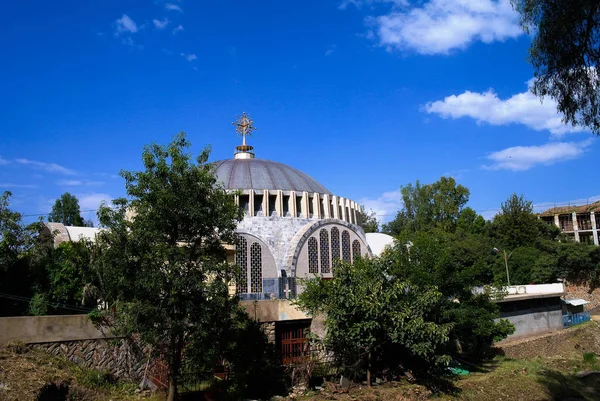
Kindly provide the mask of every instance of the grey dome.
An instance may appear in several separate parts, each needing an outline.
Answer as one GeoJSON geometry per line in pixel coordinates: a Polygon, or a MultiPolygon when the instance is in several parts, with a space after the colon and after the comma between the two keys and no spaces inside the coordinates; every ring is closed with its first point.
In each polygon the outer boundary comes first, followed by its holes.
{"type": "Polygon", "coordinates": [[[285,190],[291,190],[299,192],[305,191],[323,194],[332,194],[324,186],[306,174],[298,170],[284,164],[267,160],[251,158],[253,159],[231,159],[214,162],[216,178],[223,183],[226,189],[285,190]]]}

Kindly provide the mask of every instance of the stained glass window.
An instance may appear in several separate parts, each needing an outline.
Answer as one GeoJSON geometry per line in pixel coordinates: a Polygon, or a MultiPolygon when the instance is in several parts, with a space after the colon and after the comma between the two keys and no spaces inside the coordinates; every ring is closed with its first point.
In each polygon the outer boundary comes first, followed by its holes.
{"type": "Polygon", "coordinates": [[[336,226],[331,229],[331,251],[332,267],[334,262],[334,261],[340,259],[340,237],[339,230],[336,226]]]}
{"type": "Polygon", "coordinates": [[[330,273],[330,263],[329,240],[329,232],[325,229],[320,229],[320,250],[321,258],[320,256],[321,268],[321,273],[330,273]]]}
{"type": "Polygon", "coordinates": [[[239,269],[238,276],[236,282],[236,293],[247,293],[248,290],[247,285],[247,240],[243,237],[240,236],[238,242],[235,256],[237,265],[239,269]]]}
{"type": "Polygon", "coordinates": [[[308,241],[308,255],[309,273],[318,273],[318,251],[317,240],[311,236],[308,241]]]}
{"type": "Polygon", "coordinates": [[[359,257],[361,254],[361,246],[359,241],[358,240],[354,240],[352,246],[353,259],[354,258],[359,257]]]}
{"type": "Polygon", "coordinates": [[[251,293],[257,293],[262,292],[262,257],[261,246],[257,243],[253,243],[250,248],[250,267],[251,293]]]}
{"type": "Polygon", "coordinates": [[[348,230],[344,230],[342,234],[342,252],[343,260],[347,262],[351,262],[350,243],[350,238],[348,230]]]}

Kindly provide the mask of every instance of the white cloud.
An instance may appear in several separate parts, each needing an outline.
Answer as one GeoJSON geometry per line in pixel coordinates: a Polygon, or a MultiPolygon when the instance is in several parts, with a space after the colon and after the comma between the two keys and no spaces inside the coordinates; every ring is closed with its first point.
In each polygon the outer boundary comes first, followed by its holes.
{"type": "Polygon", "coordinates": [[[125,14],[123,14],[123,16],[115,21],[116,27],[116,34],[129,33],[135,33],[139,30],[136,24],[130,17],[125,14]]]}
{"type": "Polygon", "coordinates": [[[100,181],[78,180],[61,180],[57,182],[57,184],[63,186],[95,186],[104,184],[105,183],[100,181]]]}
{"type": "MultiPolygon", "coordinates": [[[[368,23],[373,26],[373,30],[369,35],[377,38],[380,44],[390,50],[408,50],[423,54],[447,54],[452,51],[465,48],[474,42],[479,41],[486,43],[505,40],[518,37],[524,33],[519,24],[518,14],[513,10],[510,0],[431,0],[412,7],[405,1],[387,1],[393,4],[392,10],[387,14],[368,18],[368,23]]],[[[342,3],[344,7],[350,4],[363,4],[353,0],[342,3]]]]}
{"type": "Polygon", "coordinates": [[[99,207],[102,202],[110,203],[110,201],[114,198],[110,195],[101,193],[85,193],[81,194],[75,194],[79,201],[80,208],[82,211],[87,210],[96,211],[99,207]]]}
{"type": "Polygon", "coordinates": [[[548,130],[551,134],[559,136],[567,133],[584,131],[583,127],[575,127],[563,123],[561,115],[557,111],[557,103],[553,100],[547,97],[542,104],[539,98],[529,92],[519,93],[503,100],[491,89],[482,93],[467,91],[461,94],[448,96],[441,100],[428,103],[424,108],[425,112],[437,114],[444,118],[450,118],[455,119],[463,117],[469,117],[479,122],[488,123],[493,125],[522,124],[536,131],[548,130]]]}
{"type": "Polygon", "coordinates": [[[179,25],[172,30],[172,34],[176,34],[184,30],[184,27],[181,25],[179,25]]]}
{"type": "Polygon", "coordinates": [[[492,153],[486,157],[493,163],[482,168],[493,170],[500,170],[523,171],[528,170],[538,165],[549,165],[568,160],[574,159],[583,155],[586,150],[592,143],[592,139],[580,142],[555,142],[537,146],[516,146],[492,153]]]}
{"type": "Polygon", "coordinates": [[[191,53],[181,53],[180,55],[186,59],[189,62],[193,61],[197,59],[197,56],[195,54],[191,53]]]}
{"type": "Polygon", "coordinates": [[[4,189],[5,188],[29,188],[29,189],[38,187],[37,185],[29,184],[25,184],[7,183],[0,183],[0,190],[4,189]]]}
{"type": "Polygon", "coordinates": [[[358,201],[365,206],[366,212],[371,210],[375,212],[378,220],[383,223],[393,220],[397,213],[403,207],[400,190],[385,192],[376,198],[363,198],[358,201]]]}
{"type": "Polygon", "coordinates": [[[33,167],[44,170],[48,172],[53,172],[68,175],[75,175],[76,173],[75,171],[64,167],[54,163],[48,163],[36,161],[25,159],[16,159],[15,161],[20,164],[33,166],[33,167]]]}
{"type": "Polygon", "coordinates": [[[168,25],[170,21],[166,18],[162,19],[164,20],[153,19],[152,21],[155,27],[156,28],[160,30],[164,29],[168,25]]]}
{"type": "Polygon", "coordinates": [[[181,7],[175,4],[169,3],[165,4],[165,6],[166,10],[177,11],[182,12],[182,11],[181,7]]]}

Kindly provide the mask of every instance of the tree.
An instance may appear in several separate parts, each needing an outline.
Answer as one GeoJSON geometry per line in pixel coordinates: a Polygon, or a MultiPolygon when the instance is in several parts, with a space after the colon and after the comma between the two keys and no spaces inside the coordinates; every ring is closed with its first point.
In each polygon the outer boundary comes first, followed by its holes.
{"type": "Polygon", "coordinates": [[[326,336],[323,340],[327,349],[332,352],[338,364],[345,366],[362,366],[366,372],[367,382],[370,387],[372,373],[388,368],[397,371],[425,373],[448,364],[449,358],[442,350],[448,339],[450,324],[440,324],[431,318],[444,300],[443,295],[433,286],[418,285],[393,275],[389,264],[376,259],[359,259],[352,264],[341,263],[334,269],[333,280],[324,280],[318,277],[307,281],[305,290],[299,297],[298,306],[314,315],[321,313],[326,315],[326,336]]]}
{"type": "MultiPolygon", "coordinates": [[[[488,238],[480,234],[471,234],[460,231],[449,233],[439,229],[406,234],[397,238],[395,248],[383,255],[383,262],[392,267],[392,274],[400,279],[414,283],[421,286],[426,285],[435,286],[443,296],[443,302],[437,307],[436,320],[439,324],[451,324],[449,345],[460,344],[461,352],[478,358],[484,355],[493,342],[504,338],[515,329],[505,321],[499,319],[499,312],[496,304],[492,303],[487,294],[474,294],[473,289],[492,283],[493,279],[491,267],[495,258],[488,238]]],[[[450,349],[446,351],[451,354],[459,350],[450,349]]]]}
{"type": "Polygon", "coordinates": [[[373,210],[366,211],[365,205],[360,205],[359,218],[358,225],[362,227],[365,233],[374,233],[379,231],[379,221],[376,214],[373,210]]]}
{"type": "MultiPolygon", "coordinates": [[[[37,238],[42,226],[41,221],[28,224],[23,223],[21,214],[10,209],[10,198],[12,194],[7,191],[0,195],[0,292],[6,293],[13,296],[28,297],[32,296],[29,275],[29,266],[35,258],[37,238]]],[[[0,315],[7,316],[19,315],[26,311],[21,302],[2,299],[2,306],[0,310],[0,315]]]]}
{"type": "Polygon", "coordinates": [[[412,232],[430,229],[436,227],[449,232],[454,232],[461,211],[468,201],[469,197],[469,190],[461,185],[457,185],[453,177],[442,177],[437,181],[431,184],[422,185],[418,180],[415,185],[409,184],[401,188],[403,207],[398,213],[394,220],[384,225],[383,231],[393,235],[398,235],[405,231],[412,232]]]}
{"type": "Polygon", "coordinates": [[[600,62],[600,3],[596,0],[551,1],[545,0],[511,0],[514,7],[520,14],[522,27],[528,32],[534,33],[529,52],[529,60],[534,70],[534,80],[531,90],[534,94],[543,98],[548,96],[556,101],[558,109],[564,116],[564,122],[589,128],[594,134],[600,135],[600,94],[598,90],[600,79],[596,69],[600,62]]]}
{"type": "Polygon", "coordinates": [[[48,219],[49,222],[56,222],[61,223],[67,226],[77,226],[81,227],[89,225],[89,221],[86,223],[80,214],[80,208],[78,198],[67,192],[62,194],[60,198],[55,201],[48,219]]]}
{"type": "Polygon", "coordinates": [[[127,198],[114,199],[112,208],[102,205],[99,211],[99,221],[106,229],[100,233],[93,252],[93,265],[98,276],[102,298],[114,308],[114,327],[117,332],[127,334],[138,333],[143,341],[163,350],[168,366],[169,388],[168,401],[175,401],[183,354],[191,343],[196,348],[190,354],[214,353],[214,349],[221,346],[221,340],[237,305],[237,299],[228,295],[228,284],[234,277],[235,267],[227,262],[223,243],[234,243],[236,239],[235,229],[242,213],[235,204],[233,195],[226,192],[213,175],[211,165],[207,163],[210,149],[206,148],[201,152],[194,163],[185,151],[190,145],[184,133],[179,133],[167,147],[154,144],[145,147],[142,157],[144,170],[136,172],[123,171],[119,174],[125,179],[127,198]]]}

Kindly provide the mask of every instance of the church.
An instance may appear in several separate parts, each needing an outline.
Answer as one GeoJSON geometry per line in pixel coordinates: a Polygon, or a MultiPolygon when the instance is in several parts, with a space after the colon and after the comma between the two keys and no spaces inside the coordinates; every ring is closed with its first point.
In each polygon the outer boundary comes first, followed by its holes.
{"type": "MultiPolygon", "coordinates": [[[[263,323],[271,340],[281,347],[284,362],[289,362],[306,351],[304,346],[306,330],[313,321],[289,301],[301,293],[303,280],[318,276],[326,279],[332,277],[332,267],[337,260],[352,262],[356,257],[376,257],[385,246],[394,242],[391,236],[378,233],[366,234],[360,226],[361,214],[360,205],[353,200],[334,194],[318,181],[304,173],[283,163],[257,158],[253,147],[246,143],[254,128],[253,121],[244,113],[233,123],[243,143],[236,147],[233,158],[213,162],[215,176],[227,191],[235,192],[235,202],[244,212],[244,216],[237,226],[238,242],[235,246],[227,246],[230,260],[239,266],[240,274],[229,290],[239,297],[250,316],[263,323]]],[[[97,228],[66,227],[59,223],[46,223],[49,231],[58,233],[55,237],[55,245],[64,241],[76,241],[83,237],[94,241],[97,228]]]]}

